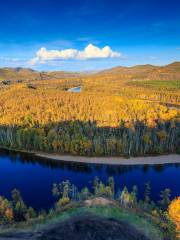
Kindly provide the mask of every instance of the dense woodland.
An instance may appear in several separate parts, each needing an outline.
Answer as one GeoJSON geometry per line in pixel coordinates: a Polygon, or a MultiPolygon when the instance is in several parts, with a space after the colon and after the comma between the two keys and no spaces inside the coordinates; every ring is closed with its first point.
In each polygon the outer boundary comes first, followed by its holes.
{"type": "Polygon", "coordinates": [[[12,73],[9,69],[5,69],[1,77],[0,88],[0,145],[9,148],[62,153],[62,154],[87,155],[89,156],[96,155],[122,156],[170,153],[180,152],[180,63],[175,63],[165,67],[154,67],[150,65],[131,68],[117,68],[99,73],[86,75],[74,74],[68,75],[62,72],[56,73],[39,73],[28,70],[17,69],[12,73]],[[82,93],[77,93],[67,92],[67,89],[75,86],[82,86],[82,93]],[[11,78],[7,82],[7,76],[11,78]]]}

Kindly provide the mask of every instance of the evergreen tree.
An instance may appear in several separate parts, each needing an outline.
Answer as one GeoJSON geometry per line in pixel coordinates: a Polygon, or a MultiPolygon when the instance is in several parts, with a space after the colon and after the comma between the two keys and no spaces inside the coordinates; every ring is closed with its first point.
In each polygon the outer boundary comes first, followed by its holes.
{"type": "Polygon", "coordinates": [[[109,177],[108,180],[108,186],[110,187],[111,191],[111,197],[114,198],[115,194],[115,189],[114,178],[113,177],[109,177]]]}
{"type": "Polygon", "coordinates": [[[163,190],[162,192],[161,190],[160,197],[161,201],[160,199],[159,203],[163,210],[165,210],[167,208],[171,201],[170,198],[171,194],[171,190],[167,188],[163,190]]]}
{"type": "Polygon", "coordinates": [[[137,204],[138,200],[138,188],[135,184],[132,189],[131,195],[133,203],[136,204],[137,204]]]}
{"type": "Polygon", "coordinates": [[[144,201],[146,204],[150,204],[150,199],[151,201],[150,197],[151,191],[151,187],[150,182],[149,182],[145,183],[145,185],[144,197],[144,201]]]}

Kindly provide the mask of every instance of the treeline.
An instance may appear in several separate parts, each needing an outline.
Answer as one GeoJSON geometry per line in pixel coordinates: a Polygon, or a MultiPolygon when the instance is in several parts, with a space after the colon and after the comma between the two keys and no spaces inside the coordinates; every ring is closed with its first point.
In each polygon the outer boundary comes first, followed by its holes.
{"type": "Polygon", "coordinates": [[[93,181],[91,188],[85,187],[80,190],[68,180],[58,183],[54,183],[52,189],[52,193],[56,200],[55,206],[47,211],[43,210],[39,212],[35,211],[32,207],[27,207],[19,191],[15,189],[12,192],[10,201],[1,195],[0,198],[0,225],[6,225],[19,222],[36,223],[39,221],[50,219],[65,211],[69,208],[72,209],[72,203],[76,203],[75,208],[84,206],[84,201],[100,197],[114,202],[112,206],[119,207],[131,211],[144,218],[147,219],[155,224],[161,229],[165,239],[175,239],[175,229],[173,222],[179,230],[178,217],[180,198],[176,198],[171,202],[170,198],[171,194],[170,189],[165,189],[160,192],[160,200],[156,203],[151,200],[151,186],[149,182],[146,183],[144,189],[144,195],[143,199],[139,199],[137,186],[133,186],[131,191],[125,187],[116,191],[113,177],[108,178],[107,182],[102,182],[97,176],[93,181]]]}
{"type": "Polygon", "coordinates": [[[77,155],[107,155],[111,156],[120,155],[133,156],[149,154],[173,153],[179,151],[180,141],[180,124],[179,115],[180,111],[177,109],[172,109],[158,104],[129,99],[117,96],[82,93],[78,94],[74,93],[70,93],[54,90],[44,91],[46,90],[33,90],[18,86],[6,91],[2,92],[0,98],[0,145],[6,147],[17,149],[33,150],[62,153],[67,153],[77,155]]]}
{"type": "Polygon", "coordinates": [[[109,75],[95,76],[97,75],[85,78],[87,79],[83,79],[83,89],[88,92],[100,93],[105,95],[109,94],[116,95],[129,98],[130,99],[144,99],[152,101],[159,101],[159,102],[175,104],[179,105],[180,101],[180,77],[178,80],[174,80],[174,78],[167,80],[160,80],[156,78],[149,80],[151,79],[143,80],[140,75],[139,78],[131,78],[127,79],[121,75],[115,75],[107,74],[109,75]]]}
{"type": "Polygon", "coordinates": [[[133,156],[149,154],[154,154],[171,153],[179,152],[180,140],[180,122],[159,122],[153,129],[140,122],[135,123],[129,128],[125,127],[124,122],[121,122],[119,127],[115,128],[107,127],[97,127],[96,123],[75,121],[76,122],[66,122],[56,123],[42,127],[18,127],[0,126],[0,145],[3,146],[16,149],[35,150],[40,151],[61,153],[77,155],[99,156],[102,155],[116,156],[118,155],[133,156]]]}

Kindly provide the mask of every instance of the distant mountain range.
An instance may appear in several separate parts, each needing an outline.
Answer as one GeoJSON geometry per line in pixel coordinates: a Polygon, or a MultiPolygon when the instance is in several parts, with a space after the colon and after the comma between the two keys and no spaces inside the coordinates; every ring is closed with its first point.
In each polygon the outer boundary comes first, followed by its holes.
{"type": "Polygon", "coordinates": [[[180,80],[180,62],[174,62],[170,64],[165,66],[156,66],[148,64],[146,65],[138,65],[131,67],[117,67],[110,69],[105,70],[98,73],[98,75],[115,75],[121,77],[133,79],[137,79],[156,80],[180,80]]]}
{"type": "Polygon", "coordinates": [[[116,76],[120,78],[128,79],[132,79],[161,80],[180,80],[180,62],[175,62],[165,66],[157,66],[146,64],[148,65],[139,65],[131,67],[123,67],[121,66],[101,71],[96,73],[84,72],[70,72],[62,71],[44,72],[40,72],[27,68],[0,68],[0,81],[20,81],[45,80],[54,79],[71,78],[75,78],[89,76],[93,75],[94,76],[116,76]]]}
{"type": "Polygon", "coordinates": [[[69,78],[78,77],[82,75],[81,73],[71,72],[60,71],[48,72],[40,72],[27,68],[1,68],[0,71],[0,80],[15,81],[35,80],[43,80],[54,79],[65,78],[69,78]]]}

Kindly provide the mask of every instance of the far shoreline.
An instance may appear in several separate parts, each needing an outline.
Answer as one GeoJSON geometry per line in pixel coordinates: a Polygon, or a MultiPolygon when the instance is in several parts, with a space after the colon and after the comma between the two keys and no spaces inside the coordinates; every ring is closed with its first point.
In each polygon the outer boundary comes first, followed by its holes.
{"type": "Polygon", "coordinates": [[[29,154],[33,156],[51,160],[59,162],[59,161],[66,162],[82,163],[93,164],[115,165],[153,165],[174,164],[180,164],[180,154],[174,153],[159,155],[139,156],[135,157],[131,156],[130,157],[116,156],[83,156],[69,155],[54,153],[50,153],[38,151],[32,151],[16,149],[0,146],[0,149],[14,152],[22,154],[29,154]]]}
{"type": "Polygon", "coordinates": [[[131,157],[127,158],[119,157],[88,157],[82,156],[62,155],[58,154],[40,153],[33,153],[38,157],[54,160],[56,161],[73,162],[81,163],[98,164],[117,165],[159,165],[164,164],[179,163],[180,165],[180,155],[176,154],[163,155],[155,156],[151,156],[131,157]]]}

